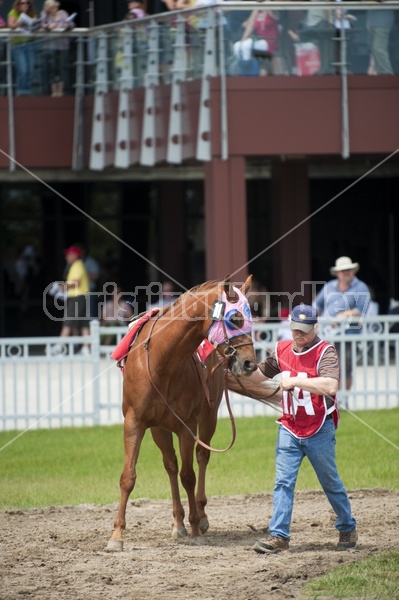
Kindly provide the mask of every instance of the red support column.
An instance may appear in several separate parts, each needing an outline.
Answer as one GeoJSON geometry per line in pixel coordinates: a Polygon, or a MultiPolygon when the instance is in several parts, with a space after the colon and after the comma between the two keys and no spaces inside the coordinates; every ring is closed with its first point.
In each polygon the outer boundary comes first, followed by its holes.
{"type": "Polygon", "coordinates": [[[247,220],[246,197],[245,164],[245,156],[231,157],[226,161],[216,158],[205,164],[205,227],[206,249],[206,276],[207,280],[220,279],[231,273],[233,282],[244,282],[248,274],[247,265],[247,220]]]}

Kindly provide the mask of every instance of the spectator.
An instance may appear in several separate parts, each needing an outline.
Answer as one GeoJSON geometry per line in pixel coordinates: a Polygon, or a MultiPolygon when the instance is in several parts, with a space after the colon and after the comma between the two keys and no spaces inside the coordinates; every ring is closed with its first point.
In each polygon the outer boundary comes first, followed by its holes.
{"type": "MultiPolygon", "coordinates": [[[[356,23],[357,17],[350,13],[344,7],[334,10],[334,25],[336,33],[336,39],[337,43],[335,49],[335,61],[338,67],[342,62],[342,51],[345,50],[345,56],[344,58],[346,65],[350,67],[356,60],[355,50],[353,47],[351,31],[352,25],[356,23]],[[343,40],[346,39],[346,43],[343,47],[343,40]]],[[[336,2],[342,4],[342,0],[333,0],[336,2]]]]}
{"type": "MultiPolygon", "coordinates": [[[[6,27],[6,23],[0,14],[0,28],[2,28],[6,27]]],[[[0,0],[0,7],[2,4],[2,0],[0,0]]]]}
{"type": "Polygon", "coordinates": [[[267,10],[254,10],[246,22],[245,28],[241,40],[234,44],[234,54],[238,57],[248,61],[254,54],[263,55],[262,66],[259,73],[261,75],[273,74],[273,67],[271,61],[276,53],[279,44],[278,13],[267,10]]]}
{"type": "MultiPolygon", "coordinates": [[[[89,291],[89,278],[82,259],[81,249],[75,245],[63,250],[69,267],[65,282],[59,286],[66,292],[65,320],[60,335],[61,338],[70,336],[73,330],[84,336],[88,336],[90,332],[89,327],[89,314],[87,298],[89,291]]],[[[65,348],[60,344],[52,345],[51,354],[56,355],[65,353],[65,348]]],[[[85,342],[80,350],[80,354],[86,355],[90,354],[89,346],[85,342]]]]}
{"type": "Polygon", "coordinates": [[[292,340],[277,342],[275,352],[260,364],[251,378],[258,382],[280,375],[280,388],[283,394],[282,399],[283,414],[280,420],[276,450],[276,474],[273,498],[273,512],[269,526],[270,539],[258,541],[253,548],[257,553],[275,553],[289,548],[290,533],[295,487],[299,469],[304,457],[308,458],[337,517],[335,526],[339,533],[338,550],[356,547],[357,540],[356,521],[352,516],[349,498],[337,470],[335,455],[335,430],[338,425],[339,415],[335,396],[338,388],[339,374],[339,360],[334,346],[320,339],[317,334],[317,312],[313,307],[302,304],[292,309],[291,320],[292,340]]]}
{"type": "Polygon", "coordinates": [[[393,74],[393,70],[390,59],[389,52],[389,42],[390,32],[393,26],[395,17],[395,11],[391,10],[369,10],[367,13],[367,27],[371,37],[371,53],[368,74],[376,75],[377,74],[393,74]]]}
{"type": "MultiPolygon", "coordinates": [[[[114,66],[115,70],[114,74],[115,90],[119,87],[123,74],[124,62],[124,42],[126,33],[125,28],[121,28],[117,36],[113,41],[115,45],[115,53],[114,66]]],[[[128,8],[128,12],[124,15],[124,20],[130,21],[144,18],[147,14],[145,7],[145,3],[138,0],[127,2],[128,8]]],[[[133,42],[133,54],[141,54],[137,37],[135,34],[133,42]]],[[[139,32],[136,28],[136,34],[139,32]]],[[[129,61],[132,57],[128,57],[129,61]]]]}
{"type": "MultiPolygon", "coordinates": [[[[314,305],[320,315],[331,319],[338,318],[347,320],[347,326],[346,333],[360,333],[359,317],[364,317],[367,311],[370,300],[370,294],[369,289],[365,283],[361,281],[355,276],[359,269],[359,263],[352,263],[351,257],[343,256],[336,260],[335,266],[331,267],[330,273],[337,278],[326,283],[315,299],[314,305]]],[[[351,343],[344,343],[346,371],[345,389],[350,390],[352,383],[352,376],[351,343]]],[[[338,344],[336,349],[340,350],[338,344]]]]}
{"type": "MultiPolygon", "coordinates": [[[[332,39],[335,34],[335,28],[330,22],[330,12],[322,8],[312,8],[307,11],[303,20],[298,24],[298,28],[296,32],[291,30],[288,32],[294,42],[313,42],[318,46],[320,53],[320,70],[316,73],[322,75],[327,74],[332,74],[334,71],[331,65],[333,58],[333,52],[332,39]]],[[[310,0],[311,2],[318,0],[310,0]]]]}
{"type": "MultiPolygon", "coordinates": [[[[23,35],[11,39],[11,51],[12,59],[15,64],[16,76],[16,87],[15,91],[16,95],[30,95],[32,92],[32,83],[35,64],[35,48],[32,37],[23,35]]],[[[12,7],[8,14],[7,22],[10,29],[17,30],[21,25],[21,15],[26,15],[33,20],[38,15],[31,0],[14,0],[12,7]]]]}
{"type": "Polygon", "coordinates": [[[139,0],[134,0],[127,3],[128,5],[128,11],[126,15],[125,16],[125,20],[135,19],[139,19],[144,17],[148,15],[147,14],[144,3],[139,0]]]}
{"type": "Polygon", "coordinates": [[[369,286],[368,285],[370,294],[370,299],[367,311],[367,316],[370,317],[375,317],[379,315],[379,304],[375,299],[375,292],[373,287],[369,286]]]}
{"type": "MultiPolygon", "coordinates": [[[[131,302],[125,301],[122,290],[120,286],[114,284],[112,293],[103,305],[103,309],[101,315],[100,324],[105,327],[125,326],[126,327],[131,319],[134,315],[134,311],[131,302]]],[[[116,335],[107,335],[102,339],[102,343],[106,345],[111,345],[116,343],[116,335]]]]}
{"type": "Polygon", "coordinates": [[[161,284],[159,285],[158,300],[148,305],[148,310],[151,310],[155,308],[161,308],[170,304],[177,298],[177,296],[174,291],[174,286],[171,280],[166,280],[161,284]]]}
{"type": "MultiPolygon", "coordinates": [[[[65,81],[67,77],[68,54],[69,48],[69,41],[66,37],[61,35],[60,37],[44,40],[44,49],[45,61],[48,69],[51,86],[51,93],[52,97],[59,97],[64,95],[64,91],[65,81]]],[[[59,10],[60,5],[58,0],[45,0],[41,14],[42,26],[42,30],[52,33],[57,32],[65,32],[74,28],[74,22],[69,19],[68,13],[64,10],[59,10]]]]}
{"type": "Polygon", "coordinates": [[[100,278],[101,274],[101,270],[100,266],[98,262],[95,258],[88,254],[86,248],[80,244],[75,245],[81,250],[81,256],[89,278],[90,294],[90,319],[98,319],[99,317],[97,310],[98,304],[98,297],[100,278]]]}
{"type": "Polygon", "coordinates": [[[24,247],[15,262],[16,284],[15,292],[20,297],[21,303],[21,310],[23,311],[28,308],[31,297],[31,285],[34,278],[38,275],[40,268],[36,250],[33,246],[29,244],[24,247]]]}

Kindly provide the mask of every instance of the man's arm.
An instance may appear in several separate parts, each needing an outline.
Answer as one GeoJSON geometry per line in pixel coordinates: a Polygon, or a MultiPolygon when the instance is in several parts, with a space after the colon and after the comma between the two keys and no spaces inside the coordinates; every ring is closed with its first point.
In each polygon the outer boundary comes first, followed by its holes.
{"type": "Polygon", "coordinates": [[[313,378],[299,377],[285,377],[280,382],[280,388],[284,391],[291,390],[296,387],[314,394],[334,396],[337,392],[338,388],[338,380],[331,377],[317,377],[313,378]]]}
{"type": "Polygon", "coordinates": [[[258,367],[257,370],[252,373],[249,378],[252,382],[257,383],[259,383],[271,379],[268,377],[266,377],[258,367]]]}

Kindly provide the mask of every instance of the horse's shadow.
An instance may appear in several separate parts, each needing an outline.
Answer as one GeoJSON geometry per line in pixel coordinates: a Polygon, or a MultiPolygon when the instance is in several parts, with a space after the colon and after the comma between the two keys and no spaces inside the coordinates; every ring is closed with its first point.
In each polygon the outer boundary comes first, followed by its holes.
{"type": "MultiPolygon", "coordinates": [[[[204,547],[217,547],[224,548],[233,545],[245,548],[250,548],[258,541],[268,537],[267,531],[251,531],[249,526],[248,529],[232,530],[227,529],[211,531],[204,535],[205,541],[204,547]]],[[[290,543],[289,553],[300,554],[314,552],[343,552],[337,549],[337,544],[333,542],[321,542],[310,543],[290,543]]],[[[182,543],[188,545],[193,545],[189,537],[180,540],[176,543],[182,543]]],[[[360,550],[358,545],[355,550],[360,550]]]]}

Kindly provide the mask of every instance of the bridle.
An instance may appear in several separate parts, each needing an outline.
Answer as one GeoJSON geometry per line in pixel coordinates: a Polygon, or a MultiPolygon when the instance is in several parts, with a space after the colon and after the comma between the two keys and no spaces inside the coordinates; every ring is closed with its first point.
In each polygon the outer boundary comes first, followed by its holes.
{"type": "MultiPolygon", "coordinates": [[[[213,448],[201,440],[176,413],[168,403],[164,395],[154,381],[151,374],[149,359],[149,346],[154,326],[162,314],[158,314],[152,323],[147,337],[143,344],[146,355],[146,363],[147,375],[152,386],[168,408],[180,423],[186,428],[197,444],[210,451],[221,453],[228,451],[234,444],[236,437],[236,428],[228,393],[228,378],[229,364],[231,360],[237,352],[237,348],[253,344],[249,331],[244,333],[237,330],[238,334],[228,337],[225,319],[223,318],[218,321],[222,328],[223,334],[223,342],[218,341],[212,342],[210,336],[211,326],[208,332],[208,340],[213,344],[215,349],[220,345],[227,344],[223,352],[224,358],[220,356],[220,361],[212,369],[210,373],[212,375],[219,366],[224,365],[224,391],[226,403],[230,419],[232,431],[232,438],[230,443],[226,448],[222,449],[213,448]],[[250,341],[245,341],[233,344],[232,340],[239,335],[247,335],[250,341]]],[[[202,372],[203,366],[197,363],[197,370],[209,405],[211,406],[210,396],[208,387],[202,372]]]]}

